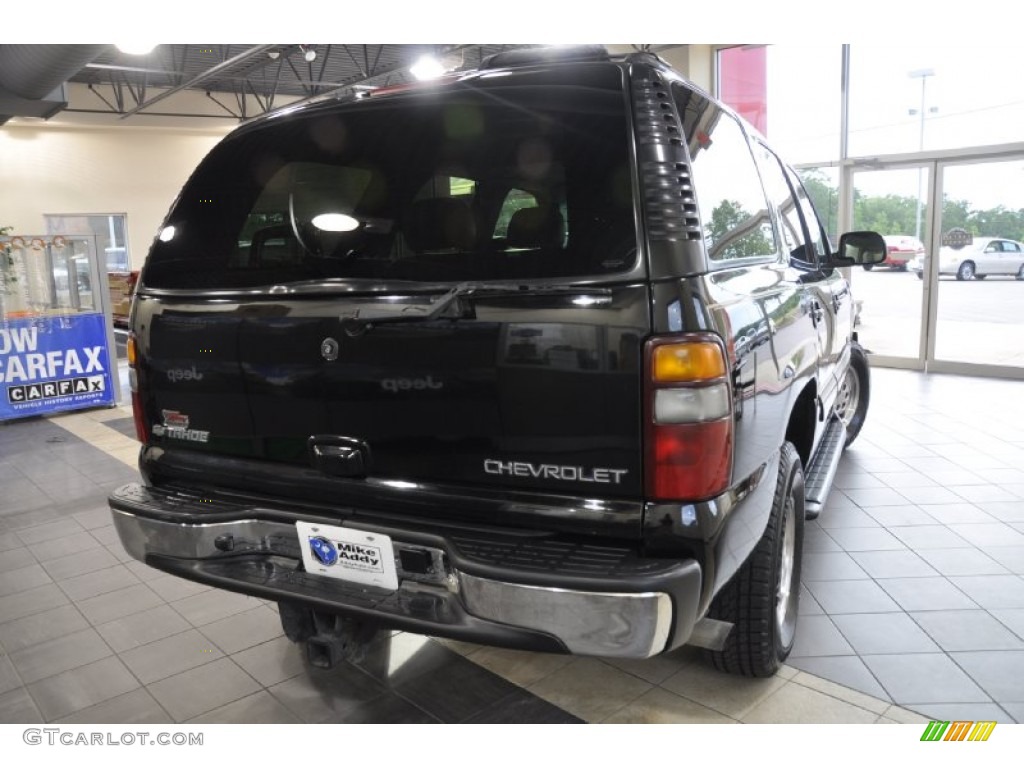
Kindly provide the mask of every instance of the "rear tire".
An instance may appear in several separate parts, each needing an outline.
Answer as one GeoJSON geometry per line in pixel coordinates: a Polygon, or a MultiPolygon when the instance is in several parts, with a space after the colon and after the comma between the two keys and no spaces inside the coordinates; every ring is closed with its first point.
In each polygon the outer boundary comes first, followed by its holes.
{"type": "Polygon", "coordinates": [[[1015,279],[1017,280],[1024,281],[1024,263],[1022,265],[1016,274],[1015,279]]]}
{"type": "Polygon", "coordinates": [[[781,448],[777,484],[767,527],[752,553],[729,582],[721,589],[709,609],[708,617],[734,623],[722,651],[707,651],[706,655],[718,670],[751,677],[769,677],[777,671],[792,650],[796,632],[805,513],[804,496],[804,476],[800,458],[794,446],[787,441],[781,448]]]}
{"type": "Polygon", "coordinates": [[[973,262],[969,261],[964,261],[959,267],[956,273],[956,279],[959,281],[965,281],[973,279],[975,275],[975,266],[973,262]]]}
{"type": "Polygon", "coordinates": [[[866,353],[859,343],[855,342],[851,346],[851,359],[838,393],[835,408],[836,414],[845,424],[847,431],[844,449],[850,445],[859,434],[865,422],[870,396],[870,371],[866,353]]]}

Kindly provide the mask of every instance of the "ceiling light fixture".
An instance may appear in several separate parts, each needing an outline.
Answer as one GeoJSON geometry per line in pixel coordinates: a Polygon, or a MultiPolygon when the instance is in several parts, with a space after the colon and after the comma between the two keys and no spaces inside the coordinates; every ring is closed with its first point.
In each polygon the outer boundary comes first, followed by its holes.
{"type": "Polygon", "coordinates": [[[303,52],[304,57],[305,61],[309,62],[313,62],[317,57],[317,53],[314,46],[300,45],[300,48],[303,52]]]}
{"type": "Polygon", "coordinates": [[[156,46],[155,44],[140,43],[133,43],[131,44],[116,44],[115,47],[122,53],[130,55],[145,55],[150,53],[154,50],[156,46]]]}
{"type": "Polygon", "coordinates": [[[280,56],[280,51],[276,50],[269,50],[266,55],[272,60],[277,60],[280,56]]]}
{"type": "Polygon", "coordinates": [[[446,70],[443,64],[435,57],[429,54],[420,57],[410,68],[410,71],[417,80],[429,80],[439,78],[444,74],[446,70]]]}

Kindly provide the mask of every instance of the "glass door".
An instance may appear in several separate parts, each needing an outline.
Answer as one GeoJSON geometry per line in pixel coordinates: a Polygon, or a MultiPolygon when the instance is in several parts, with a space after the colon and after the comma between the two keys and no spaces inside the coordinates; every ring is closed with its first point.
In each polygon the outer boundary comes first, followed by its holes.
{"type": "Polygon", "coordinates": [[[850,278],[855,304],[859,309],[856,326],[861,343],[877,362],[920,368],[924,367],[924,345],[922,333],[924,310],[925,285],[914,270],[922,265],[928,238],[928,194],[931,170],[928,163],[876,169],[855,169],[853,173],[853,230],[872,230],[884,235],[888,251],[885,263],[852,269],[850,278]]]}
{"type": "Polygon", "coordinates": [[[1024,351],[1021,304],[1024,299],[1024,183],[1024,154],[981,161],[939,162],[938,178],[943,204],[935,235],[943,241],[935,264],[927,272],[938,277],[934,314],[934,338],[929,341],[929,369],[951,372],[994,374],[1024,378],[1024,351]]]}

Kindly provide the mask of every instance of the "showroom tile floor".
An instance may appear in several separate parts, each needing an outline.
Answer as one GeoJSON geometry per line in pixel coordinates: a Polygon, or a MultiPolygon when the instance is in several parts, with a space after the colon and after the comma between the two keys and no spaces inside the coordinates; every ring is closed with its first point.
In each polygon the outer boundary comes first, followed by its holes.
{"type": "Polygon", "coordinates": [[[1012,406],[1019,383],[875,369],[872,408],[863,434],[847,454],[827,508],[807,529],[799,641],[784,671],[771,680],[747,680],[716,673],[690,648],[638,663],[523,653],[397,634],[378,639],[359,662],[327,672],[307,669],[297,648],[283,638],[272,604],[178,580],[130,560],[115,537],[105,500],[110,488],[136,478],[129,412],[122,408],[0,425],[0,722],[701,722],[922,722],[931,717],[1024,722],[1024,471],[1024,412],[1012,406]]]}

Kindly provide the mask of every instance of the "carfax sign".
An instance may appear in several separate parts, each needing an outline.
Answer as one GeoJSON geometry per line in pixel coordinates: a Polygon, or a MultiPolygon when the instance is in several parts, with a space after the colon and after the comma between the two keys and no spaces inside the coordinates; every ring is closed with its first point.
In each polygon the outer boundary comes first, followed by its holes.
{"type": "Polygon", "coordinates": [[[0,420],[26,417],[82,408],[115,404],[104,315],[97,313],[60,316],[44,316],[0,320],[0,420]]]}

